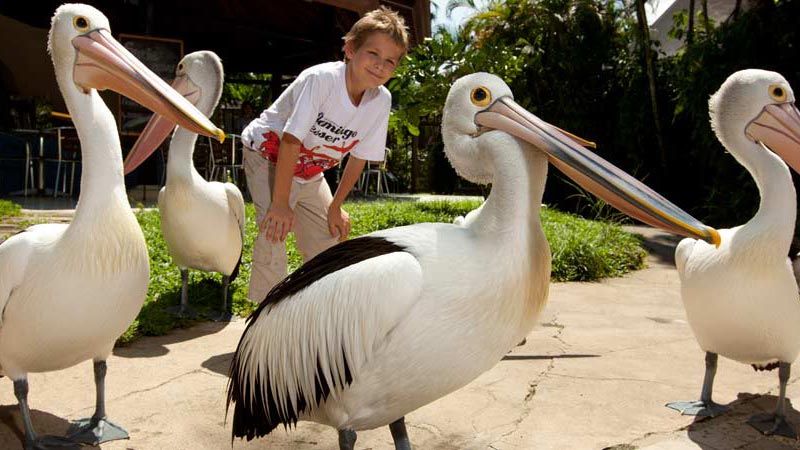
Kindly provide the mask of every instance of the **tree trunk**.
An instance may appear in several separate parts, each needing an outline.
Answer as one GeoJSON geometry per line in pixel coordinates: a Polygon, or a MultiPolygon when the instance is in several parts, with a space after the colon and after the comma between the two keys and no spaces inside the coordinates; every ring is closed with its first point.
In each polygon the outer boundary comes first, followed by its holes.
{"type": "Polygon", "coordinates": [[[645,0],[636,0],[637,21],[639,25],[641,41],[649,85],[649,90],[652,112],[655,126],[657,143],[659,151],[661,169],[666,168],[666,157],[659,118],[654,63],[654,57],[652,49],[648,25],[644,6],[645,0]]]}
{"type": "Polygon", "coordinates": [[[741,11],[742,4],[742,0],[736,0],[735,6],[733,11],[729,17],[728,20],[737,20],[741,11]]]}
{"type": "Polygon", "coordinates": [[[708,0],[702,0],[702,7],[703,21],[704,29],[707,37],[711,32],[711,28],[710,21],[708,15],[708,0]]]}
{"type": "Polygon", "coordinates": [[[417,193],[419,186],[418,184],[419,180],[419,140],[417,136],[412,136],[411,161],[411,185],[410,187],[411,193],[417,193]]]}
{"type": "Polygon", "coordinates": [[[692,44],[694,39],[694,30],[695,8],[695,0],[689,0],[688,21],[688,26],[686,40],[688,46],[692,44]]]}

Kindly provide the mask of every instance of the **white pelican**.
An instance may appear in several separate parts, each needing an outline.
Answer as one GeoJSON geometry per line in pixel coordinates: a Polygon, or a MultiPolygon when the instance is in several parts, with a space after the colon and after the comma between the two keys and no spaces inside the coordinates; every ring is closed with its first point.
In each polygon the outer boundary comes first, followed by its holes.
{"type": "Polygon", "coordinates": [[[748,422],[764,433],[794,436],[794,432],[785,420],[785,391],[791,365],[800,350],[800,296],[788,254],[793,235],[796,216],[796,196],[790,172],[782,158],[800,171],[800,115],[794,105],[795,97],[787,81],[778,73],[752,69],[737,72],[730,76],[709,101],[712,128],[723,145],[754,178],[761,194],[760,206],[755,216],[744,225],[720,231],[723,244],[717,249],[692,239],[683,239],[676,249],[676,264],[681,280],[681,294],[689,323],[701,348],[706,352],[706,373],[699,401],[670,403],[666,405],[685,414],[715,416],[728,410],[711,399],[718,354],[752,366],[758,370],[779,368],[780,392],[776,410],[771,414],[752,417],[748,422]]]}
{"type": "Polygon", "coordinates": [[[452,86],[445,105],[442,130],[446,154],[460,175],[474,182],[492,182],[492,190],[482,208],[461,224],[426,223],[390,229],[344,242],[315,257],[276,286],[250,319],[232,361],[228,403],[234,403],[233,436],[250,439],[265,435],[281,424],[288,427],[302,419],[329,425],[339,430],[340,449],[353,449],[357,431],[389,424],[397,449],[411,449],[404,425],[404,415],[461,387],[491,367],[530,332],[547,298],[550,270],[550,253],[539,218],[548,158],[631,214],[669,229],[714,241],[718,235],[622,172],[577,145],[574,140],[516,105],[506,84],[494,75],[479,73],[462,78],[452,86]],[[527,143],[511,135],[523,136],[527,143]]]}
{"type": "Polygon", "coordinates": [[[107,18],[95,8],[86,5],[69,4],[58,7],[53,18],[48,43],[58,84],[80,138],[83,174],[79,201],[71,224],[35,226],[7,240],[0,248],[0,373],[11,378],[24,422],[26,449],[43,448],[54,441],[65,443],[63,439],[38,437],[34,431],[27,402],[27,373],[59,370],[89,359],[94,361],[97,402],[94,416],[72,424],[69,441],[92,444],[127,437],[125,431],[105,419],[104,384],[107,358],[116,340],[135,318],[144,300],[149,278],[149,261],[144,238],[128,202],[123,178],[121,148],[114,117],[95,90],[109,88],[128,96],[152,110],[168,115],[178,122],[208,135],[224,135],[205,117],[112,38],[107,18]]]}
{"type": "MultiPolygon", "coordinates": [[[[182,280],[180,315],[188,314],[188,268],[211,272],[220,272],[223,276],[223,290],[222,317],[227,317],[227,294],[229,282],[237,276],[242,252],[245,220],[244,198],[238,188],[233,183],[208,182],[197,172],[193,164],[193,153],[198,134],[178,126],[170,142],[166,184],[160,191],[158,201],[162,232],[173,260],[180,268],[182,280]]],[[[178,65],[173,87],[208,116],[212,114],[221,96],[223,84],[223,65],[215,53],[207,51],[198,51],[185,56],[178,65]]],[[[176,125],[162,116],[154,115],[126,158],[124,171],[130,172],[154,152],[176,125]]]]}

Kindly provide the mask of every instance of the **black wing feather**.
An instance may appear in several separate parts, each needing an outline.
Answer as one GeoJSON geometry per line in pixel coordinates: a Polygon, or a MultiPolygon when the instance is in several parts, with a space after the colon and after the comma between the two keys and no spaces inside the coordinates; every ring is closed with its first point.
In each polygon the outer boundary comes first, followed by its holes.
{"type": "MultiPolygon", "coordinates": [[[[251,371],[248,367],[242,365],[241,350],[242,342],[253,324],[264,311],[270,311],[267,307],[283,301],[326,276],[347,267],[365,260],[386,254],[408,250],[403,247],[380,237],[365,236],[340,243],[322,252],[299,268],[271,289],[264,300],[248,319],[248,323],[231,362],[227,401],[227,407],[235,403],[232,428],[232,440],[237,437],[249,440],[266,435],[282,423],[286,429],[297,424],[298,417],[308,406],[307,401],[301,393],[297,392],[297,412],[289,408],[286,414],[280,409],[269,385],[264,388],[263,383],[269,383],[269,374],[257,373],[255,384],[251,385],[243,381],[242,375],[251,371]]],[[[331,388],[325,379],[318,359],[315,380],[315,395],[316,405],[321,403],[329,396],[331,388]]],[[[352,383],[352,376],[348,362],[345,357],[345,385],[352,383]]]]}

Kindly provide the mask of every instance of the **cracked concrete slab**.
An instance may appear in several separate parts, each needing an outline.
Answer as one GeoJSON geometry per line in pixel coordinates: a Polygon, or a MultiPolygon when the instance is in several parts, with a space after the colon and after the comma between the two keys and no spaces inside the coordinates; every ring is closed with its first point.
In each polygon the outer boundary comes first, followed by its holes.
{"type": "MultiPolygon", "coordinates": [[[[720,357],[714,395],[716,401],[734,408],[725,416],[698,421],[663,406],[669,401],[693,399],[699,395],[704,369],[704,355],[693,339],[680,301],[678,279],[670,257],[677,239],[650,229],[635,228],[646,236],[651,252],[648,269],[597,283],[556,283],[551,286],[550,301],[524,345],[514,348],[492,369],[462,389],[406,416],[411,441],[416,450],[635,450],[730,450],[777,450],[800,449],[797,441],[762,435],[744,423],[751,414],[772,410],[778,385],[776,372],[755,372],[749,367],[720,357]]],[[[230,425],[225,423],[225,395],[228,364],[245,325],[242,320],[231,323],[206,323],[162,337],[141,339],[129,347],[117,349],[108,364],[107,394],[109,419],[129,430],[131,439],[103,444],[102,450],[213,450],[231,448],[230,425]]],[[[64,371],[31,375],[29,400],[38,432],[62,435],[69,422],[93,413],[94,389],[90,361],[64,371]]],[[[295,430],[278,429],[266,438],[249,442],[236,440],[233,449],[260,449],[313,450],[337,448],[337,433],[328,427],[301,422],[295,430]]],[[[10,381],[0,378],[0,449],[20,450],[22,425],[10,381]]],[[[358,433],[357,450],[393,450],[390,432],[384,428],[358,433]]],[[[787,395],[791,399],[800,397],[800,386],[792,376],[787,395]]],[[[800,427],[800,414],[791,407],[789,420],[800,427]]]]}

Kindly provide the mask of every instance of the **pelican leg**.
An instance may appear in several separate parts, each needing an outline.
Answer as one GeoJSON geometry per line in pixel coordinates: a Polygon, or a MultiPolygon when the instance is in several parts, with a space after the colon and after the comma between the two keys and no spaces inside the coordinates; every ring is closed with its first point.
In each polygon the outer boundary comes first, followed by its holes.
{"type": "Polygon", "coordinates": [[[396,450],[412,450],[409,439],[406,429],[404,421],[404,417],[401,418],[390,424],[389,427],[392,435],[396,450]]]}
{"type": "Polygon", "coordinates": [[[105,361],[94,361],[94,373],[96,389],[96,408],[95,412],[91,418],[81,419],[72,423],[67,431],[68,438],[73,441],[88,445],[96,446],[102,443],[114,440],[125,439],[129,438],[128,433],[120,427],[106,420],[105,403],[105,387],[104,383],[107,370],[107,366],[105,361]]]}
{"type": "Polygon", "coordinates": [[[339,430],[339,450],[354,450],[355,443],[357,438],[356,432],[348,429],[349,430],[339,430]]]}
{"type": "Polygon", "coordinates": [[[706,352],[705,363],[706,361],[706,370],[700,400],[694,401],[679,401],[669,403],[665,406],[678,411],[683,415],[704,416],[715,417],[723,414],[731,409],[727,407],[713,402],[712,398],[713,384],[716,373],[718,357],[717,353],[706,352]]]}
{"type": "Polygon", "coordinates": [[[789,423],[786,418],[785,411],[785,402],[786,386],[790,376],[791,364],[784,362],[780,362],[779,367],[779,375],[780,391],[775,410],[773,413],[761,414],[754,415],[748,419],[747,423],[766,435],[779,435],[793,439],[797,439],[797,433],[789,423]]]}
{"type": "Polygon", "coordinates": [[[229,294],[230,276],[228,275],[223,275],[222,281],[223,283],[223,289],[222,296],[223,298],[221,311],[219,316],[214,320],[221,321],[228,321],[232,320],[233,316],[228,310],[227,302],[228,292],[229,294]]]}
{"type": "Polygon", "coordinates": [[[197,315],[196,311],[188,304],[188,290],[189,272],[187,268],[182,268],[180,269],[182,284],[180,305],[176,307],[174,306],[167,308],[168,311],[182,318],[195,318],[197,315]]]}
{"type": "Polygon", "coordinates": [[[77,448],[77,444],[64,438],[52,436],[45,436],[41,437],[37,436],[33,426],[27,399],[29,388],[27,380],[24,378],[13,382],[15,395],[18,401],[25,429],[25,437],[24,450],[45,450],[55,448],[77,448]]]}

